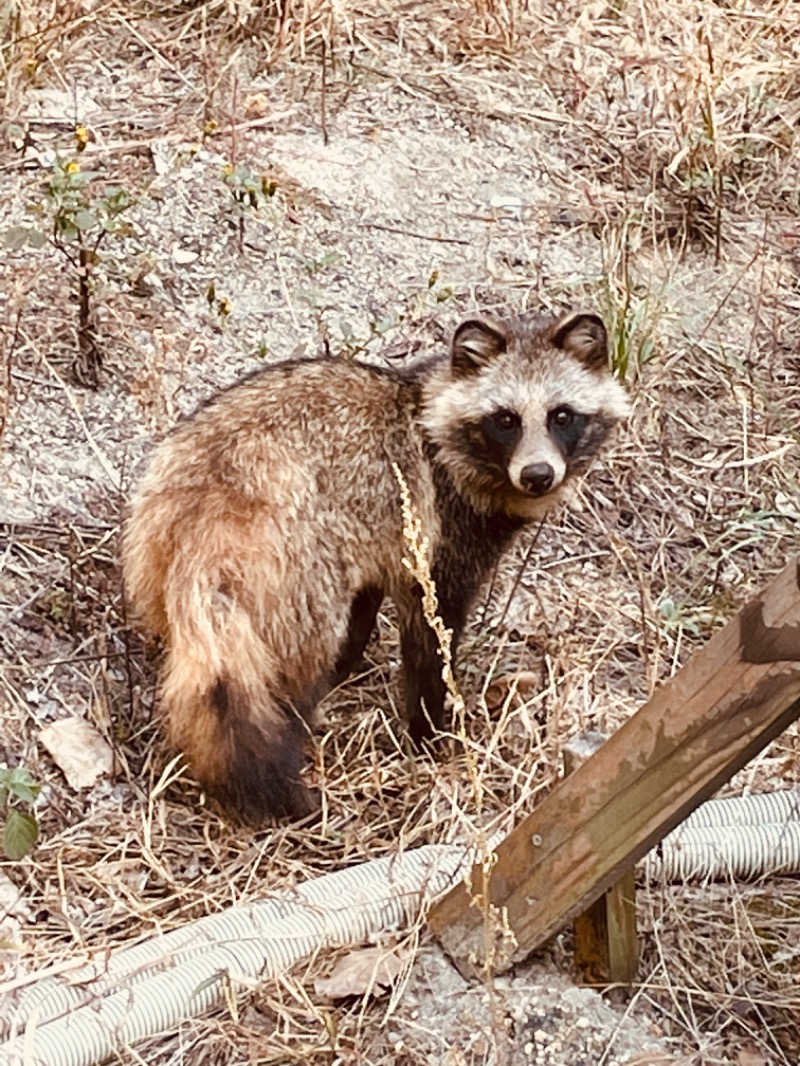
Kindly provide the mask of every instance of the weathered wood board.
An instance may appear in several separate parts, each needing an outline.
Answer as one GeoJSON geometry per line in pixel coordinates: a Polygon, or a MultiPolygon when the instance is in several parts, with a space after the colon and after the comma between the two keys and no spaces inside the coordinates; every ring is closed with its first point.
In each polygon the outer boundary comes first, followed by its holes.
{"type": "Polygon", "coordinates": [[[800,715],[800,562],[794,560],[755,601],[719,632],[586,762],[558,784],[549,797],[498,846],[485,882],[480,864],[473,869],[469,885],[461,883],[431,909],[429,924],[463,973],[480,972],[488,949],[495,969],[502,969],[524,957],[582,912],[693,809],[708,797],[800,715]],[[487,907],[480,894],[485,883],[490,905],[504,917],[517,945],[513,950],[503,950],[509,939],[487,928],[487,907]]]}

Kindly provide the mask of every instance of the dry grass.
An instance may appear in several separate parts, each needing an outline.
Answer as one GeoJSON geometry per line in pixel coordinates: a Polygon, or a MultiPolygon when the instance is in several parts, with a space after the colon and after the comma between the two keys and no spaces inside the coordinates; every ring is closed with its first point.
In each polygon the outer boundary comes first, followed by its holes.
{"type": "MultiPolygon", "coordinates": [[[[614,729],[799,547],[800,364],[796,348],[800,62],[800,3],[638,3],[531,5],[517,0],[414,4],[208,2],[204,4],[0,3],[1,228],[18,221],[42,182],[35,153],[70,150],[87,94],[97,95],[87,159],[143,198],[98,299],[106,356],[104,385],[96,396],[71,385],[71,282],[47,256],[20,252],[0,266],[0,436],[7,477],[0,541],[2,753],[42,781],[42,842],[27,860],[3,868],[22,891],[23,905],[8,918],[25,954],[0,954],[9,975],[65,963],[86,948],[126,943],[284,885],[399,849],[509,827],[555,784],[564,740],[584,728],[614,729]],[[157,653],[128,628],[114,551],[126,490],[148,438],[247,366],[265,335],[271,352],[377,350],[382,337],[396,350],[433,344],[462,309],[597,302],[613,329],[615,360],[635,389],[636,415],[608,461],[591,475],[576,504],[518,545],[486,592],[461,656],[467,747],[410,760],[398,735],[395,628],[391,610],[382,613],[366,671],[326,700],[314,770],[326,797],[320,825],[244,832],[207,805],[161,745],[154,693],[157,653]],[[452,189],[438,189],[433,154],[380,210],[343,187],[358,145],[377,141],[400,167],[411,141],[380,139],[404,127],[452,156],[452,189]],[[85,715],[112,741],[118,764],[114,780],[76,794],[36,743],[41,724],[68,713],[85,715]],[[250,228],[245,256],[235,251],[226,190],[201,167],[204,152],[245,159],[277,176],[278,194],[250,228]],[[236,309],[226,322],[204,300],[210,275],[236,309]],[[177,265],[174,247],[207,253],[218,273],[177,265]],[[525,180],[520,210],[493,207],[489,193],[519,190],[525,180]],[[58,91],[70,102],[59,119],[42,106],[58,91]],[[158,152],[176,161],[164,177],[152,172],[158,152]],[[341,266],[323,264],[329,250],[342,254],[341,266]]],[[[662,1028],[685,1063],[797,1063],[800,893],[786,880],[755,886],[650,886],[642,897],[645,957],[630,1013],[662,1028]]],[[[237,1013],[188,1023],[179,1034],[121,1054],[120,1062],[171,1063],[401,1061],[381,1034],[386,1003],[333,1006],[316,1001],[312,978],[332,962],[326,956],[304,971],[246,994],[237,1013]]],[[[730,785],[733,791],[799,784],[797,729],[777,741],[730,785]]],[[[560,941],[543,958],[554,970],[568,968],[560,941]]]]}

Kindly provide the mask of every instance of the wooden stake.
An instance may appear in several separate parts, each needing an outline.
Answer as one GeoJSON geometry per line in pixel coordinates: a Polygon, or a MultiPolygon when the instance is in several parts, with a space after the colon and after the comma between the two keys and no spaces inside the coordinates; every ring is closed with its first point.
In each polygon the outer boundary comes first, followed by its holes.
{"type": "MultiPolygon", "coordinates": [[[[579,981],[584,985],[626,987],[633,983],[638,968],[639,954],[636,919],[636,887],[634,871],[632,867],[584,912],[576,917],[573,924],[575,967],[579,981]]],[[[608,737],[598,732],[587,732],[566,744],[564,750],[565,775],[572,773],[595,753],[608,737]]]]}

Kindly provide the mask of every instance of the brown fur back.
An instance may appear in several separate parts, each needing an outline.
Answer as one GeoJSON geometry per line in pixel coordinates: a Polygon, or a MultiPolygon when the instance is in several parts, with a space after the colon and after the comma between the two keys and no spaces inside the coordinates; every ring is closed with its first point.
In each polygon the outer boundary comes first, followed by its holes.
{"type": "Polygon", "coordinates": [[[409,583],[399,563],[404,554],[398,488],[390,463],[396,458],[418,486],[429,478],[412,426],[416,396],[394,378],[340,362],[279,366],[223,394],[176,430],[157,451],[133,501],[122,547],[129,602],[146,627],[168,641],[161,696],[172,743],[185,752],[199,781],[246,813],[258,807],[277,814],[302,813],[312,802],[299,780],[307,715],[335,678],[336,661],[348,634],[350,602],[364,586],[386,586],[386,573],[394,573],[394,584],[409,583]],[[331,418],[346,420],[347,436],[331,434],[331,418]]]}
{"type": "Polygon", "coordinates": [[[518,528],[549,510],[575,473],[584,470],[612,427],[628,411],[624,392],[608,373],[605,329],[595,315],[504,325],[469,319],[456,332],[450,357],[406,376],[343,361],[285,363],[257,374],[222,393],[177,428],[158,448],[132,502],[123,542],[123,565],[129,600],[146,627],[164,638],[167,647],[161,692],[172,742],[185,752],[199,781],[254,821],[266,813],[304,815],[315,801],[301,779],[308,718],[319,699],[358,663],[383,595],[392,597],[398,609],[409,731],[418,742],[442,727],[445,698],[438,647],[421,609],[419,592],[403,562],[405,551],[396,463],[405,477],[429,542],[441,613],[456,646],[472,596],[518,528]]]}

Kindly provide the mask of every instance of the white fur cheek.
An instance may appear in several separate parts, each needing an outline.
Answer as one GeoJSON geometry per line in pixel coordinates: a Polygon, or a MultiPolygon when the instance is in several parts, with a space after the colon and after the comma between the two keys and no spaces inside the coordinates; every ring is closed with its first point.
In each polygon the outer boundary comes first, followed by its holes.
{"type": "Polygon", "coordinates": [[[455,387],[428,396],[421,412],[420,421],[423,427],[437,444],[443,444],[449,435],[450,428],[459,423],[464,403],[464,398],[459,396],[455,387]]]}
{"type": "Polygon", "coordinates": [[[621,384],[612,378],[607,385],[607,395],[605,412],[620,421],[625,421],[630,417],[632,409],[632,402],[630,396],[621,384]]]}

